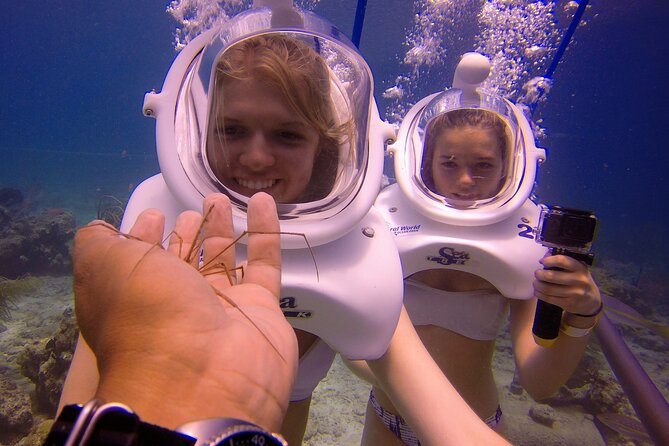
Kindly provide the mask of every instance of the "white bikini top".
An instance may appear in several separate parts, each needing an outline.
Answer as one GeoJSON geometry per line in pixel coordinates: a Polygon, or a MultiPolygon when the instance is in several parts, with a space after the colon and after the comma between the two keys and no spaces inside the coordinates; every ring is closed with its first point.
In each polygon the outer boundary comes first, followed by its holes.
{"type": "Polygon", "coordinates": [[[507,318],[508,310],[508,300],[497,292],[493,290],[487,290],[464,292],[450,292],[436,289],[416,280],[409,278],[405,280],[404,293],[404,303],[413,325],[433,325],[447,329],[472,339],[481,340],[492,340],[496,339],[500,330],[507,318]]]}

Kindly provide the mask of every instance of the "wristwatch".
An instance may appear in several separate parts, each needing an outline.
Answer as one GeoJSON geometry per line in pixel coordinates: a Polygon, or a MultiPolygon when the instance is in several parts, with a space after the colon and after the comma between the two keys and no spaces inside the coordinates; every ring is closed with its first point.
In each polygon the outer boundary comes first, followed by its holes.
{"type": "Polygon", "coordinates": [[[288,443],[278,434],[267,431],[252,423],[233,418],[213,418],[186,423],[178,427],[176,432],[182,433],[194,438],[198,439],[194,446],[260,446],[264,445],[271,446],[288,446],[288,443]]]}
{"type": "Polygon", "coordinates": [[[174,431],[142,421],[128,406],[118,403],[101,404],[100,400],[92,400],[84,405],[69,405],[64,407],[60,415],[53,425],[45,441],[44,446],[122,446],[257,446],[261,445],[272,446],[287,446],[287,442],[278,434],[267,431],[252,423],[232,418],[216,418],[186,423],[174,431]]]}

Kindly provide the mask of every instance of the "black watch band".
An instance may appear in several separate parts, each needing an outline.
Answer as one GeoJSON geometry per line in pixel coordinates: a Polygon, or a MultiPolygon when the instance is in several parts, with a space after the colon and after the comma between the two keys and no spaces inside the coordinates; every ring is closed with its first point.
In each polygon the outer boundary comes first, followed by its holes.
{"type": "Polygon", "coordinates": [[[99,400],[93,400],[83,405],[67,405],[52,426],[43,446],[216,446],[220,445],[231,446],[255,446],[260,445],[273,446],[287,446],[285,440],[279,435],[267,431],[254,424],[242,420],[230,418],[219,418],[197,421],[184,424],[175,431],[144,422],[127,406],[117,403],[100,404],[99,400]]]}
{"type": "Polygon", "coordinates": [[[142,421],[129,407],[117,403],[101,404],[95,399],[83,406],[77,405],[69,405],[65,407],[52,427],[50,432],[45,441],[44,446],[104,445],[109,446],[152,446],[156,445],[177,446],[193,446],[197,440],[193,437],[142,421]]]}

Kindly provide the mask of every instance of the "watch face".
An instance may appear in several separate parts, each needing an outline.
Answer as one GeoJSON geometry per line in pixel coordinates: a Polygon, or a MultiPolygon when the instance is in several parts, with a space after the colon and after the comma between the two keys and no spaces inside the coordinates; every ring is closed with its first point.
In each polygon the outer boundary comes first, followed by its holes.
{"type": "Polygon", "coordinates": [[[282,446],[286,444],[281,441],[270,433],[267,433],[255,431],[249,431],[245,432],[238,432],[228,436],[216,443],[216,446],[275,446],[273,445],[282,446]]]}

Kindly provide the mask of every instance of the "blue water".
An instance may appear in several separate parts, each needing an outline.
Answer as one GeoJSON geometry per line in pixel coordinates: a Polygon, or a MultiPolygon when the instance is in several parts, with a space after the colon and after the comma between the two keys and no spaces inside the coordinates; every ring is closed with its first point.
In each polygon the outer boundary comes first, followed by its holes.
{"type": "MultiPolygon", "coordinates": [[[[99,197],[110,194],[124,200],[139,181],[159,171],[155,151],[154,120],[142,116],[141,109],[144,94],[151,89],[159,90],[175,55],[174,32],[178,24],[165,12],[167,0],[119,0],[115,2],[21,0],[3,5],[2,37],[0,41],[0,187],[13,186],[34,194],[38,208],[63,208],[75,211],[79,225],[94,217],[99,197]]],[[[582,23],[555,73],[555,82],[547,103],[541,105],[535,114],[548,136],[538,144],[547,149],[548,161],[540,168],[536,192],[541,202],[592,210],[601,219],[600,228],[594,248],[599,257],[669,272],[669,239],[666,204],[669,193],[669,146],[667,142],[669,92],[666,67],[669,54],[669,3],[661,0],[592,0],[582,23]]],[[[375,75],[375,93],[383,116],[389,115],[394,104],[381,94],[409,69],[401,63],[406,48],[405,38],[413,23],[414,8],[407,0],[369,0],[361,48],[375,75]]],[[[458,39],[449,42],[450,53],[444,62],[417,76],[414,95],[418,98],[449,85],[458,55],[473,49],[474,23],[457,23],[458,39]]],[[[350,0],[322,0],[314,10],[350,34],[353,24],[355,2],[350,0]]],[[[545,67],[537,67],[529,76],[542,75],[545,67]]],[[[569,17],[560,17],[560,28],[566,28],[569,17]]]]}
{"type": "MultiPolygon", "coordinates": [[[[140,115],[144,92],[159,89],[175,54],[173,42],[177,23],[165,12],[167,1],[118,2],[55,1],[47,3],[28,0],[5,5],[0,56],[0,154],[0,186],[36,187],[55,202],[42,204],[46,207],[68,206],[67,196],[90,200],[77,205],[93,210],[99,192],[123,195],[138,181],[158,171],[154,142],[154,121],[140,115]]],[[[602,220],[595,248],[601,254],[648,265],[666,267],[669,242],[664,207],[669,188],[664,175],[669,162],[665,132],[669,100],[663,67],[669,51],[669,5],[658,0],[644,0],[632,3],[594,0],[555,74],[555,84],[546,103],[536,112],[549,136],[539,143],[548,149],[548,161],[540,170],[537,193],[541,201],[593,210],[602,220]]],[[[408,68],[401,64],[406,34],[413,24],[408,1],[369,1],[361,47],[375,74],[377,100],[384,114],[391,105],[381,94],[408,68]]],[[[447,61],[419,78],[416,95],[432,93],[451,82],[453,62],[462,52],[471,50],[475,25],[459,24],[461,35],[448,46],[452,50],[447,61]]],[[[350,34],[353,24],[355,2],[322,0],[315,10],[350,34]]]]}

